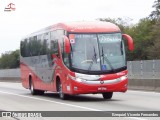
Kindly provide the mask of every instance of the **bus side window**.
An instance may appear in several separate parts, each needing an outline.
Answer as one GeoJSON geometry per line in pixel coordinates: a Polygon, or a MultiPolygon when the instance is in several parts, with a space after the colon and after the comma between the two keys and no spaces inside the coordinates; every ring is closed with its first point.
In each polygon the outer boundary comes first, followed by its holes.
{"type": "Polygon", "coordinates": [[[20,46],[20,52],[22,57],[28,57],[28,39],[27,38],[23,40],[22,39],[20,46]]]}
{"type": "Polygon", "coordinates": [[[35,54],[32,53],[34,53],[34,49],[35,47],[33,41],[34,41],[34,37],[29,37],[28,50],[29,51],[28,56],[32,56],[31,57],[35,54]]]}
{"type": "Polygon", "coordinates": [[[31,55],[33,56],[37,56],[38,54],[38,48],[37,50],[38,46],[37,36],[33,36],[30,42],[31,42],[31,55]]]}
{"type": "Polygon", "coordinates": [[[38,36],[37,34],[37,48],[36,46],[37,51],[38,55],[37,53],[38,56],[41,55],[42,51],[42,46],[43,34],[39,34],[38,36]]]}
{"type": "Polygon", "coordinates": [[[49,33],[45,33],[42,35],[41,44],[42,46],[40,51],[40,55],[45,55],[49,53],[49,33]]]}
{"type": "Polygon", "coordinates": [[[50,43],[50,48],[51,54],[56,54],[58,57],[58,39],[57,32],[56,31],[52,31],[50,35],[51,35],[50,38],[51,38],[50,43]]]}

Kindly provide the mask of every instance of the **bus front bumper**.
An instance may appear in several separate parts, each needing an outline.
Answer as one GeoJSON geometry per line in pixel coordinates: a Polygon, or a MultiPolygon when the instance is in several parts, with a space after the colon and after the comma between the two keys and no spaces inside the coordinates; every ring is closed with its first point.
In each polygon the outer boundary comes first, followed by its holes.
{"type": "Polygon", "coordinates": [[[126,79],[120,80],[114,80],[98,81],[97,84],[94,80],[94,82],[79,82],[72,80],[70,87],[71,87],[70,92],[70,93],[74,95],[79,94],[88,94],[93,93],[93,94],[97,93],[112,92],[125,92],[127,91],[128,79],[127,77],[126,79]]]}

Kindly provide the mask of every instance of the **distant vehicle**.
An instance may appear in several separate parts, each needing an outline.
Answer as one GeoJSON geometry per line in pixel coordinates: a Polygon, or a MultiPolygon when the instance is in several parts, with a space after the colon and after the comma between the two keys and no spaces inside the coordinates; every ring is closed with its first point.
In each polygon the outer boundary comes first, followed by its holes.
{"type": "Polygon", "coordinates": [[[20,60],[21,78],[23,87],[30,89],[32,95],[38,94],[42,94],[46,91],[50,91],[58,93],[61,99],[67,99],[68,95],[88,94],[92,93],[94,94],[101,93],[104,99],[111,99],[114,92],[123,92],[127,91],[127,85],[128,83],[126,59],[124,42],[123,38],[127,41],[129,50],[134,50],[133,42],[132,38],[126,34],[122,34],[119,28],[115,25],[111,23],[107,22],[96,22],[81,22],[61,23],[53,25],[31,34],[26,37],[21,41],[20,48],[21,55],[20,60]]]}

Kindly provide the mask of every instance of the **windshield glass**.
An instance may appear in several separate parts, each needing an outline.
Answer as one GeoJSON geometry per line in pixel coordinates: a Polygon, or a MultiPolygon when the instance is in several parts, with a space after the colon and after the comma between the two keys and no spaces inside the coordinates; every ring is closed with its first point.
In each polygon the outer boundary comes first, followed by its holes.
{"type": "Polygon", "coordinates": [[[115,70],[126,66],[124,50],[124,46],[121,33],[112,33],[108,34],[70,34],[69,39],[70,37],[71,49],[71,59],[72,67],[76,69],[78,69],[90,71],[113,71],[115,70]]]}

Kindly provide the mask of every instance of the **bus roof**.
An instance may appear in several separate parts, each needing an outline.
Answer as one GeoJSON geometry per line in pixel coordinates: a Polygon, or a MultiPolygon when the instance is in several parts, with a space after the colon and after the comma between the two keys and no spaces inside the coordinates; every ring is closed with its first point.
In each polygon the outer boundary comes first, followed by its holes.
{"type": "Polygon", "coordinates": [[[29,37],[34,36],[36,35],[45,33],[53,30],[62,29],[66,30],[67,32],[78,33],[97,33],[112,32],[120,32],[120,31],[119,27],[114,24],[109,22],[96,21],[88,22],[90,21],[85,22],[87,21],[82,21],[80,22],[72,22],[60,23],[53,25],[50,26],[42,29],[24,37],[23,39],[29,37]]]}
{"type": "Polygon", "coordinates": [[[58,27],[64,29],[69,32],[92,32],[90,33],[94,32],[92,33],[97,32],[120,32],[120,31],[119,27],[112,23],[108,22],[95,21],[91,22],[81,21],[83,22],[76,22],[60,23],[55,25],[51,27],[53,27],[54,30],[56,25],[58,27]]]}

